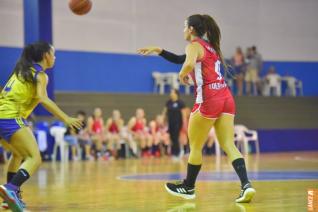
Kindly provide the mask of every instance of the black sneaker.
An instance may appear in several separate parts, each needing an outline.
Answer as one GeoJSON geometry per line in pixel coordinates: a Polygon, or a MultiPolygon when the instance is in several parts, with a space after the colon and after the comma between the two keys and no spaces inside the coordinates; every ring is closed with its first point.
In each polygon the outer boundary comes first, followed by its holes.
{"type": "Polygon", "coordinates": [[[248,183],[244,185],[241,190],[240,194],[238,198],[236,198],[236,203],[249,203],[252,199],[256,192],[257,191],[253,188],[252,187],[251,183],[248,183]]]}
{"type": "Polygon", "coordinates": [[[165,186],[166,190],[172,195],[184,198],[185,199],[194,199],[195,197],[195,191],[194,187],[189,187],[185,185],[183,181],[179,182],[173,183],[166,183],[165,186]]]}

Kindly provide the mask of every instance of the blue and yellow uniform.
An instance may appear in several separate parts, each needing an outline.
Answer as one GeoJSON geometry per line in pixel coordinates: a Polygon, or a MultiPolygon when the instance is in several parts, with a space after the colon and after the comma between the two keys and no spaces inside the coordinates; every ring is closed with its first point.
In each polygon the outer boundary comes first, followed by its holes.
{"type": "MultiPolygon", "coordinates": [[[[9,141],[12,135],[21,128],[27,126],[26,119],[32,112],[39,102],[39,99],[36,98],[36,84],[32,83],[26,82],[15,74],[13,74],[5,86],[0,94],[0,137],[4,138],[5,140],[9,141]]],[[[31,67],[32,73],[36,79],[37,74],[42,71],[42,67],[38,64],[34,64],[34,67],[31,67]]]]}

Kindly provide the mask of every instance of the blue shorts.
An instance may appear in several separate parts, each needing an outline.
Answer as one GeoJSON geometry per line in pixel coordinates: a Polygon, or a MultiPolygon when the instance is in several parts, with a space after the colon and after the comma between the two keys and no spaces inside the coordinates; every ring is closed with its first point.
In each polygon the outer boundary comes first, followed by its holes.
{"type": "Polygon", "coordinates": [[[77,137],[76,137],[72,135],[66,135],[64,138],[64,139],[69,145],[73,146],[74,145],[78,145],[78,141],[77,137]]]}
{"type": "Polygon", "coordinates": [[[20,129],[24,127],[28,126],[28,124],[26,120],[21,118],[18,118],[14,119],[0,119],[0,137],[8,141],[11,139],[12,135],[20,129]]]}

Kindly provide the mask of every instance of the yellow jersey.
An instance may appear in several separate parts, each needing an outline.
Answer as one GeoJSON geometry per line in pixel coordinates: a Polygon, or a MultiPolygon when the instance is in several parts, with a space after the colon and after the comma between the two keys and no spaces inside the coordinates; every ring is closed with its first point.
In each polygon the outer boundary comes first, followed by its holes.
{"type": "MultiPolygon", "coordinates": [[[[9,119],[22,118],[26,119],[32,112],[39,102],[39,99],[36,98],[36,84],[31,83],[23,81],[23,79],[18,79],[21,78],[15,75],[17,74],[13,74],[10,78],[0,94],[0,119],[9,119]]],[[[36,77],[36,73],[41,71],[41,67],[35,63],[35,68],[31,67],[32,73],[34,77],[36,77]]]]}

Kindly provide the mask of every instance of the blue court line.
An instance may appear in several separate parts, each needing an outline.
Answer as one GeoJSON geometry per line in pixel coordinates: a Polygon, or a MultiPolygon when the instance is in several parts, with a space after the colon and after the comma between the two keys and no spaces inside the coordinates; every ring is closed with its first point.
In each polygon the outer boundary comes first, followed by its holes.
{"type": "MultiPolygon", "coordinates": [[[[318,172],[314,171],[261,171],[259,172],[248,172],[249,179],[256,181],[266,181],[270,180],[273,181],[296,180],[318,180],[318,172]]],[[[119,176],[118,179],[123,180],[131,180],[135,181],[142,180],[160,180],[164,181],[177,180],[183,179],[186,175],[183,173],[151,173],[149,174],[141,174],[131,175],[119,176]]],[[[198,181],[238,181],[238,176],[233,172],[201,172],[198,177],[198,181]]]]}

